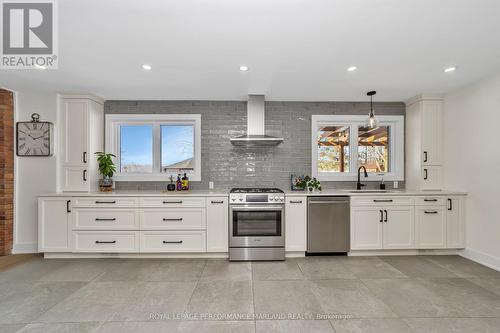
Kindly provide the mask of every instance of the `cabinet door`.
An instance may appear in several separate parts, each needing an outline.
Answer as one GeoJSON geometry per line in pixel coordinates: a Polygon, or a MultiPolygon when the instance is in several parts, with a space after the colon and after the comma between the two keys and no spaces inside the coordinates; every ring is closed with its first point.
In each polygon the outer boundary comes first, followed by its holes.
{"type": "Polygon", "coordinates": [[[62,187],[64,191],[89,191],[90,188],[89,181],[88,169],[84,167],[62,167],[62,187]]]}
{"type": "Polygon", "coordinates": [[[70,99],[63,100],[62,115],[62,136],[61,140],[63,156],[62,161],[64,165],[71,166],[84,166],[88,164],[88,159],[94,157],[88,156],[88,134],[89,130],[88,125],[89,117],[88,100],[70,99]]]}
{"type": "Polygon", "coordinates": [[[422,164],[425,165],[442,165],[441,155],[442,157],[442,145],[441,134],[442,129],[441,125],[442,109],[442,101],[424,101],[422,111],[422,164]]]}
{"type": "Polygon", "coordinates": [[[416,248],[421,249],[437,249],[446,247],[446,220],[445,207],[428,206],[430,207],[417,207],[416,210],[415,233],[415,238],[416,248]]]}
{"type": "Polygon", "coordinates": [[[447,198],[446,217],[447,241],[447,248],[465,248],[465,197],[456,197],[451,197],[447,198]]]}
{"type": "Polygon", "coordinates": [[[356,207],[351,209],[351,250],[372,249],[383,249],[383,208],[375,207],[356,207]]]}
{"type": "Polygon", "coordinates": [[[292,197],[286,198],[285,209],[285,251],[306,251],[307,227],[307,197],[292,197]]]}
{"type": "Polygon", "coordinates": [[[38,252],[71,252],[71,247],[69,234],[71,229],[70,224],[70,216],[71,202],[70,198],[40,198],[38,201],[38,252]]]}
{"type": "Polygon", "coordinates": [[[384,226],[383,241],[384,249],[407,249],[414,248],[414,207],[410,206],[396,206],[392,207],[388,207],[384,209],[384,226]]]}
{"type": "Polygon", "coordinates": [[[422,174],[421,176],[422,180],[421,185],[421,190],[442,190],[442,182],[443,176],[442,174],[443,170],[441,166],[422,166],[422,174]]]}
{"type": "Polygon", "coordinates": [[[228,252],[228,239],[229,235],[228,216],[228,197],[207,197],[206,225],[207,231],[207,252],[228,252]]]}

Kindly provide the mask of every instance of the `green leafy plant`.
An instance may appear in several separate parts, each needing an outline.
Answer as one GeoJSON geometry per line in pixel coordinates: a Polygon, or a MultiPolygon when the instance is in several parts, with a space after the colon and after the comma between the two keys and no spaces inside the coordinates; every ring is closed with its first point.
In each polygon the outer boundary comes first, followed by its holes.
{"type": "Polygon", "coordinates": [[[111,178],[114,174],[116,171],[116,167],[113,162],[112,157],[116,157],[115,155],[102,152],[96,152],[98,164],[99,164],[99,171],[103,176],[105,178],[111,178]]]}
{"type": "Polygon", "coordinates": [[[321,184],[315,177],[311,178],[310,176],[305,176],[304,178],[297,182],[297,186],[301,188],[306,189],[310,191],[317,190],[321,191],[322,189],[321,184]]]}

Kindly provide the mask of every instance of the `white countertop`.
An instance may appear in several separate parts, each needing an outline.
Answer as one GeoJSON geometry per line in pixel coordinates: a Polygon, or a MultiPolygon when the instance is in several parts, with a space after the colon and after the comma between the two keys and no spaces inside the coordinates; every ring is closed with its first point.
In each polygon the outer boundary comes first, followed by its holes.
{"type": "Polygon", "coordinates": [[[78,197],[87,196],[92,197],[96,196],[101,197],[124,196],[128,197],[143,196],[155,197],[162,196],[173,196],[196,197],[228,196],[228,191],[216,191],[200,190],[178,191],[142,191],[136,190],[132,191],[128,190],[118,190],[120,191],[106,192],[59,192],[47,193],[39,195],[39,197],[56,197],[60,196],[65,197],[78,197]]]}
{"type": "Polygon", "coordinates": [[[385,192],[373,192],[361,191],[357,192],[352,190],[332,189],[316,192],[294,191],[286,191],[285,195],[289,197],[294,196],[352,196],[350,197],[359,196],[424,196],[455,195],[466,195],[466,192],[444,190],[440,191],[425,191],[403,190],[388,190],[385,192]]]}

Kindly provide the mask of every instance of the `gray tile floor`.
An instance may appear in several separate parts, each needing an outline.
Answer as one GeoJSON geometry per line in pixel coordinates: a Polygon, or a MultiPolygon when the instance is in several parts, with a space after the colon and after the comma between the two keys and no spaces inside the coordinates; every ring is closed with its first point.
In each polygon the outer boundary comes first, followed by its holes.
{"type": "Polygon", "coordinates": [[[49,260],[38,258],[0,272],[0,332],[272,332],[382,332],[386,333],[427,332],[500,332],[500,273],[458,256],[408,256],[404,257],[314,257],[291,259],[284,262],[230,263],[225,260],[179,259],[75,259],[49,260]]]}

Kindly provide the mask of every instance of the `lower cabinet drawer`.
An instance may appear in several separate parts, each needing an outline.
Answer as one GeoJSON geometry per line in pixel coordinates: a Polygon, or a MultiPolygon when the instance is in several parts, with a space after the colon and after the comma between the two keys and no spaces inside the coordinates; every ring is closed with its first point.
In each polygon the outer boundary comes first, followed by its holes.
{"type": "Polygon", "coordinates": [[[414,205],[414,199],[411,197],[407,197],[399,196],[395,197],[383,196],[373,197],[359,196],[351,197],[351,207],[360,206],[388,206],[401,205],[403,206],[414,205]]]}
{"type": "Polygon", "coordinates": [[[106,253],[113,252],[139,252],[140,249],[139,244],[139,232],[127,231],[100,231],[96,232],[90,231],[77,231],[72,233],[74,238],[73,245],[73,251],[76,252],[99,252],[97,253],[106,252],[106,253]]]}
{"type": "Polygon", "coordinates": [[[145,231],[141,233],[141,252],[153,253],[168,252],[206,252],[206,233],[203,231],[179,231],[151,232],[145,231]]]}
{"type": "Polygon", "coordinates": [[[112,208],[104,209],[86,209],[73,209],[73,230],[139,230],[139,219],[137,210],[131,209],[110,209],[112,208]]]}
{"type": "Polygon", "coordinates": [[[205,217],[205,208],[172,208],[170,209],[145,209],[140,211],[141,221],[141,230],[198,230],[206,228],[205,217]]]}

